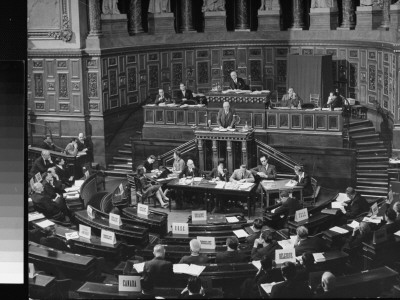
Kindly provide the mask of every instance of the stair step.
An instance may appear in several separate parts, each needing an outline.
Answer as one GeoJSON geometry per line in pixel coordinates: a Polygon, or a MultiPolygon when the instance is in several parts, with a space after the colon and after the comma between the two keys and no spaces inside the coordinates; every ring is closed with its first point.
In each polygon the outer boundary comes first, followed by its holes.
{"type": "Polygon", "coordinates": [[[365,171],[359,172],[357,172],[357,178],[371,178],[380,179],[384,180],[387,179],[388,175],[386,172],[379,173],[375,171],[366,172],[368,171],[366,169],[365,171]]]}
{"type": "Polygon", "coordinates": [[[123,143],[123,147],[131,148],[133,146],[129,143],[125,143],[124,145],[123,143]]]}
{"type": "Polygon", "coordinates": [[[124,170],[106,170],[104,171],[107,176],[113,177],[117,177],[122,178],[120,177],[126,178],[127,173],[128,174],[132,174],[132,171],[124,170]]]}
{"type": "Polygon", "coordinates": [[[108,169],[115,169],[113,170],[117,169],[128,170],[132,170],[132,165],[130,164],[131,165],[125,164],[109,164],[108,167],[108,169]]]}
{"type": "Polygon", "coordinates": [[[380,161],[385,163],[387,162],[388,164],[389,160],[387,157],[383,156],[365,156],[363,157],[357,157],[357,162],[375,162],[380,161]]]}
{"type": "Polygon", "coordinates": [[[365,147],[369,148],[378,146],[382,146],[384,150],[385,149],[386,149],[383,144],[383,142],[379,140],[380,141],[355,141],[356,143],[356,147],[359,148],[365,147]]]}
{"type": "Polygon", "coordinates": [[[387,194],[387,188],[385,191],[381,190],[377,191],[365,189],[356,187],[355,190],[363,195],[369,195],[382,196],[386,196],[387,194]]]}
{"type": "Polygon", "coordinates": [[[113,157],[113,161],[124,161],[128,164],[132,164],[132,159],[131,157],[127,157],[117,156],[118,157],[113,157]]]}
{"type": "Polygon", "coordinates": [[[363,185],[367,184],[372,186],[373,185],[386,186],[388,185],[387,178],[386,180],[384,179],[366,178],[357,178],[357,183],[361,185],[363,185]]]}
{"type": "Polygon", "coordinates": [[[364,149],[359,149],[357,150],[357,154],[358,156],[363,155],[361,156],[368,155],[383,156],[387,157],[387,152],[386,148],[382,147],[382,148],[364,149]]]}
{"type": "Polygon", "coordinates": [[[373,142],[378,141],[379,141],[379,134],[375,133],[371,134],[364,134],[352,136],[351,135],[351,139],[358,141],[359,140],[363,140],[368,139],[370,141],[372,140],[373,142]]]}
{"type": "Polygon", "coordinates": [[[122,149],[118,150],[119,155],[120,154],[129,155],[131,158],[132,156],[132,151],[130,150],[123,150],[122,149]]]}
{"type": "Polygon", "coordinates": [[[356,189],[366,190],[364,191],[381,192],[387,192],[388,188],[386,187],[378,187],[366,185],[358,185],[357,184],[356,189]]]}
{"type": "Polygon", "coordinates": [[[375,172],[377,171],[375,170],[381,170],[387,172],[388,165],[386,164],[357,164],[356,171],[356,173],[363,172],[363,171],[372,170],[375,172]]]}
{"type": "Polygon", "coordinates": [[[354,127],[349,129],[349,134],[352,136],[361,133],[376,133],[374,127],[354,127]]]}
{"type": "Polygon", "coordinates": [[[355,121],[350,123],[349,126],[351,128],[361,126],[369,126],[367,127],[371,126],[372,122],[368,120],[363,120],[361,121],[355,121]]]}
{"type": "Polygon", "coordinates": [[[382,195],[372,195],[365,193],[360,194],[366,199],[368,203],[373,203],[377,201],[379,199],[383,197],[386,197],[386,195],[380,196],[382,195]]]}

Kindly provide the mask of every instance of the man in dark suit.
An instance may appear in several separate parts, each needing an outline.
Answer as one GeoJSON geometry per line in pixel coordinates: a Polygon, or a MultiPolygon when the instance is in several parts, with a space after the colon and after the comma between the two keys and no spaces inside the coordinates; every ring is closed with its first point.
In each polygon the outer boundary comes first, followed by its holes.
{"type": "Polygon", "coordinates": [[[236,237],[232,236],[233,237],[228,237],[226,241],[227,251],[217,253],[216,258],[216,263],[241,263],[248,262],[248,260],[244,254],[237,250],[239,243],[238,239],[236,237]]]}
{"type": "Polygon", "coordinates": [[[208,263],[209,259],[207,256],[199,253],[201,248],[200,242],[196,239],[191,239],[190,244],[191,255],[187,256],[183,256],[179,262],[179,263],[190,264],[202,265],[208,263]]]}
{"type": "Polygon", "coordinates": [[[309,196],[313,194],[313,188],[311,182],[311,178],[308,174],[304,172],[304,168],[300,166],[295,166],[294,169],[296,175],[291,179],[297,182],[296,186],[302,186],[303,188],[303,196],[309,196]]]}
{"type": "Polygon", "coordinates": [[[267,230],[262,233],[260,238],[259,239],[255,239],[252,250],[251,255],[251,259],[254,260],[260,260],[264,257],[268,257],[272,259],[276,258],[275,257],[275,250],[279,249],[283,249],[282,248],[273,237],[273,232],[269,231],[271,230],[267,230]],[[263,247],[259,248],[259,246],[260,245],[263,247]]]}
{"type": "Polygon", "coordinates": [[[193,160],[189,159],[188,158],[187,164],[179,175],[179,178],[182,178],[183,176],[188,177],[201,177],[202,175],[202,174],[201,170],[200,170],[194,166],[194,164],[193,160]]]}
{"type": "Polygon", "coordinates": [[[223,108],[218,111],[217,119],[217,123],[220,128],[231,128],[235,126],[235,122],[234,115],[236,115],[235,109],[231,108],[229,102],[224,102],[223,104],[223,108]]]}
{"type": "Polygon", "coordinates": [[[171,103],[171,96],[167,93],[165,93],[163,89],[159,89],[155,99],[155,104],[158,105],[162,103],[168,104],[171,103]]]}
{"type": "Polygon", "coordinates": [[[310,289],[304,281],[299,281],[295,280],[296,274],[296,265],[292,262],[284,262],[281,267],[282,275],[285,281],[274,285],[271,290],[271,298],[311,298],[312,294],[310,289]]]}
{"type": "Polygon", "coordinates": [[[320,287],[317,288],[317,294],[313,297],[315,298],[330,299],[335,299],[340,298],[338,293],[336,289],[336,278],[331,272],[327,271],[328,272],[324,272],[321,278],[321,282],[320,287]]]}
{"type": "Polygon", "coordinates": [[[163,245],[157,244],[154,248],[153,253],[155,257],[151,261],[146,261],[144,267],[143,272],[143,276],[149,276],[153,282],[155,286],[160,285],[166,285],[170,284],[173,280],[174,276],[172,263],[164,259],[165,255],[165,249],[163,245]]]}
{"type": "Polygon", "coordinates": [[[301,209],[301,206],[299,201],[295,198],[290,197],[289,192],[286,190],[282,190],[280,193],[280,198],[281,206],[278,207],[273,210],[273,213],[277,214],[281,214],[286,213],[289,215],[294,215],[297,210],[301,209]]]}
{"type": "Polygon", "coordinates": [[[253,225],[249,228],[254,232],[252,234],[247,237],[246,238],[246,243],[251,244],[253,244],[255,240],[259,238],[260,236],[263,225],[263,221],[261,218],[257,218],[253,221],[253,225]]]}
{"type": "Polygon", "coordinates": [[[257,190],[258,194],[262,192],[262,188],[260,182],[265,179],[274,180],[276,179],[277,172],[275,166],[271,164],[268,164],[268,158],[264,155],[263,154],[260,158],[261,165],[256,166],[256,167],[251,169],[250,171],[251,171],[255,179],[255,181],[258,185],[257,190]]]}
{"type": "Polygon", "coordinates": [[[46,136],[42,144],[41,148],[48,150],[56,151],[56,147],[53,142],[50,136],[46,136]]]}
{"type": "Polygon", "coordinates": [[[191,90],[186,89],[186,87],[184,83],[180,83],[180,89],[176,94],[176,98],[175,103],[178,104],[196,104],[196,102],[193,96],[193,94],[191,90]]]}
{"type": "Polygon", "coordinates": [[[56,165],[54,168],[55,172],[58,176],[60,181],[67,186],[72,186],[74,180],[74,176],[70,176],[69,172],[68,171],[65,167],[65,162],[63,158],[57,157],[55,160],[56,165]]]}
{"type": "Polygon", "coordinates": [[[86,137],[85,137],[83,133],[79,133],[78,136],[77,146],[78,148],[78,152],[86,153],[86,157],[85,155],[82,160],[83,163],[92,162],[93,160],[93,145],[90,140],[86,137]]]}
{"type": "Polygon", "coordinates": [[[48,168],[55,166],[51,158],[50,153],[48,150],[43,150],[41,153],[41,157],[37,158],[34,162],[30,171],[30,176],[32,177],[36,175],[39,171],[41,175],[42,174],[48,170],[48,168]]]}
{"type": "Polygon", "coordinates": [[[308,230],[307,228],[303,226],[299,226],[296,230],[297,236],[297,240],[294,247],[295,248],[296,256],[300,256],[304,253],[306,252],[315,253],[322,252],[328,250],[326,245],[323,240],[318,237],[309,238],[308,235],[308,230]]]}
{"type": "Polygon", "coordinates": [[[233,70],[230,74],[231,77],[230,82],[230,88],[236,90],[234,89],[247,90],[249,89],[249,87],[245,82],[243,79],[238,77],[236,72],[234,71],[233,70]]]}
{"type": "Polygon", "coordinates": [[[346,188],[346,193],[350,200],[343,203],[345,207],[346,211],[345,218],[349,219],[353,219],[362,213],[365,212],[369,211],[370,207],[368,203],[365,198],[355,191],[355,189],[351,187],[346,188]]]}

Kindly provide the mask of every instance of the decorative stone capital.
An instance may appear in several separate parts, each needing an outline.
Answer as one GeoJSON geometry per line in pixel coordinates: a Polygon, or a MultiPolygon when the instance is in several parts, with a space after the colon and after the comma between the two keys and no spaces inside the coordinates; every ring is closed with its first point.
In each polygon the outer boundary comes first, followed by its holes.
{"type": "Polygon", "coordinates": [[[63,14],[63,23],[62,28],[60,31],[50,32],[49,31],[48,36],[52,37],[56,39],[63,40],[64,42],[68,42],[72,39],[73,33],[71,29],[70,22],[67,14],[63,14]]]}

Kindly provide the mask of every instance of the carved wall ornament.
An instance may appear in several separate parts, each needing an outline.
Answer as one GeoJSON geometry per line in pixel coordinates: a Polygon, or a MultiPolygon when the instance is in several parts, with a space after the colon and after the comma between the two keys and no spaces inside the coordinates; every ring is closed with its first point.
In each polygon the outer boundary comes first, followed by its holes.
{"type": "Polygon", "coordinates": [[[68,98],[68,91],[67,74],[63,73],[59,74],[58,73],[59,83],[59,97],[64,98],[68,98]]]}
{"type": "Polygon", "coordinates": [[[50,32],[49,31],[48,36],[52,37],[56,39],[63,40],[64,42],[68,42],[72,39],[73,33],[71,29],[70,22],[67,14],[63,14],[62,29],[59,31],[50,32]]]}
{"type": "Polygon", "coordinates": [[[41,61],[37,61],[33,60],[33,67],[36,68],[42,68],[43,66],[43,62],[41,61]]]}

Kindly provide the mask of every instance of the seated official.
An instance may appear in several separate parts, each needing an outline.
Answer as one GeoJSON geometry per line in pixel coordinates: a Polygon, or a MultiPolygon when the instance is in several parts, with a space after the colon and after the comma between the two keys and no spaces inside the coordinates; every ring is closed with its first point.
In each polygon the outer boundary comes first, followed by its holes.
{"type": "Polygon", "coordinates": [[[189,159],[188,158],[187,164],[183,169],[181,173],[179,174],[179,178],[188,177],[201,177],[202,175],[202,174],[201,170],[194,166],[194,164],[193,160],[189,159]]]}
{"type": "Polygon", "coordinates": [[[44,188],[44,194],[52,199],[56,198],[58,194],[62,194],[64,192],[63,189],[62,183],[54,177],[53,176],[52,172],[54,172],[55,171],[51,168],[48,169],[50,170],[42,174],[42,180],[41,182],[44,188]]]}
{"type": "Polygon", "coordinates": [[[261,232],[263,225],[263,221],[261,218],[257,218],[253,221],[253,225],[249,228],[253,231],[253,233],[246,237],[246,243],[250,244],[254,244],[254,241],[259,238],[260,238],[261,232]]]}
{"type": "Polygon", "coordinates": [[[337,95],[333,92],[330,92],[327,103],[327,107],[331,108],[333,110],[335,108],[341,108],[343,106],[342,99],[342,98],[337,95]]]}
{"type": "Polygon", "coordinates": [[[181,152],[177,150],[178,151],[175,151],[173,155],[174,159],[172,171],[175,172],[182,172],[185,166],[185,162],[184,161],[181,157],[181,152]]]}
{"type": "Polygon", "coordinates": [[[396,212],[390,207],[386,210],[384,219],[385,217],[386,224],[385,224],[379,229],[384,229],[386,230],[388,235],[391,235],[400,230],[400,221],[396,221],[396,212]]]}
{"type": "Polygon", "coordinates": [[[214,179],[217,181],[223,181],[228,182],[229,180],[229,174],[227,170],[224,166],[224,164],[223,162],[219,162],[218,166],[212,170],[209,177],[211,178],[209,179],[214,179]]]}
{"type": "Polygon", "coordinates": [[[394,202],[393,209],[396,213],[396,221],[400,221],[400,201],[399,201],[395,203],[394,202]]]}
{"type": "Polygon", "coordinates": [[[339,298],[339,296],[336,287],[336,277],[331,272],[327,271],[328,272],[324,272],[321,278],[321,283],[319,287],[317,288],[317,292],[314,298],[323,299],[335,299],[339,298]]]}
{"type": "Polygon", "coordinates": [[[239,242],[237,238],[233,236],[232,237],[228,237],[226,241],[227,251],[217,253],[216,258],[216,260],[215,260],[217,264],[224,263],[241,263],[248,262],[247,256],[238,250],[239,242]]]}
{"type": "Polygon", "coordinates": [[[68,155],[75,156],[78,154],[78,139],[76,138],[72,138],[70,141],[70,143],[68,143],[65,149],[65,153],[68,155]]]}
{"type": "Polygon", "coordinates": [[[190,246],[191,254],[188,256],[183,256],[179,262],[180,263],[201,265],[206,264],[208,263],[209,259],[207,256],[199,253],[201,248],[201,246],[200,242],[196,239],[192,239],[190,242],[190,246]]]}
{"type": "Polygon", "coordinates": [[[153,155],[150,155],[143,163],[144,169],[145,167],[145,172],[147,173],[151,172],[154,168],[154,163],[156,159],[157,158],[153,155]]]}
{"type": "Polygon", "coordinates": [[[296,230],[297,235],[294,248],[295,248],[296,256],[299,256],[306,252],[316,253],[326,251],[327,247],[324,241],[318,237],[311,237],[313,238],[308,237],[308,230],[307,228],[303,226],[299,226],[296,230]]]}
{"type": "Polygon", "coordinates": [[[271,290],[271,298],[311,298],[312,294],[309,287],[305,282],[296,280],[296,273],[297,273],[295,264],[292,262],[284,262],[281,267],[282,275],[285,281],[274,285],[271,290]]]}
{"type": "Polygon", "coordinates": [[[42,143],[41,148],[48,150],[55,151],[59,150],[60,148],[55,145],[52,140],[50,136],[46,136],[42,143]]]}
{"type": "Polygon", "coordinates": [[[169,198],[165,196],[164,192],[162,191],[161,187],[157,182],[153,185],[149,179],[144,175],[145,171],[144,167],[140,164],[137,168],[136,172],[141,184],[142,194],[143,192],[143,197],[146,198],[155,195],[163,208],[167,208],[169,205],[168,200],[169,202],[169,198]]]}
{"type": "Polygon", "coordinates": [[[310,273],[315,271],[316,267],[315,260],[313,254],[310,252],[304,252],[301,257],[301,261],[300,265],[297,266],[297,271],[296,280],[307,282],[308,282],[310,273]]]}
{"type": "Polygon", "coordinates": [[[54,168],[55,172],[58,176],[61,182],[67,186],[72,186],[74,180],[74,176],[70,176],[70,175],[68,171],[65,167],[65,161],[63,158],[57,157],[55,160],[55,164],[56,164],[54,168]]]}
{"type": "Polygon", "coordinates": [[[56,235],[56,232],[54,227],[48,227],[44,229],[46,236],[41,238],[39,243],[44,246],[52,248],[63,251],[71,252],[71,250],[66,241],[62,239],[56,235]]]}
{"type": "Polygon", "coordinates": [[[299,166],[295,166],[294,169],[296,175],[291,179],[297,182],[296,186],[302,186],[303,188],[303,196],[309,196],[313,194],[313,189],[311,181],[311,177],[306,173],[305,172],[303,167],[299,166]]]}
{"type": "Polygon", "coordinates": [[[347,201],[343,203],[344,208],[345,206],[346,213],[344,217],[347,219],[353,219],[355,218],[362,213],[367,212],[369,211],[370,207],[368,203],[365,198],[355,191],[355,189],[351,187],[346,188],[346,193],[350,200],[347,201]]]}
{"type": "Polygon", "coordinates": [[[277,242],[274,238],[274,236],[273,232],[267,230],[263,232],[262,233],[259,239],[255,239],[251,253],[251,259],[254,260],[259,260],[263,257],[265,256],[270,258],[273,259],[275,258],[275,250],[279,249],[283,249],[282,248],[277,242]],[[263,247],[259,248],[260,244],[263,247]]]}
{"type": "Polygon", "coordinates": [[[235,121],[234,117],[236,114],[235,110],[232,108],[230,108],[230,106],[229,102],[224,102],[223,104],[223,108],[218,111],[217,119],[217,123],[220,129],[221,128],[234,128],[235,126],[235,121]]]}
{"type": "Polygon", "coordinates": [[[197,103],[193,96],[193,94],[191,90],[186,89],[186,87],[184,83],[180,83],[180,90],[176,92],[176,96],[175,103],[178,104],[195,104],[197,103]]]}
{"type": "Polygon", "coordinates": [[[354,228],[352,232],[352,234],[347,240],[343,248],[346,249],[352,249],[359,248],[361,247],[363,242],[367,242],[371,240],[372,238],[372,231],[370,225],[366,222],[361,222],[360,221],[359,226],[354,228]]]}
{"type": "Polygon", "coordinates": [[[41,153],[41,156],[37,158],[34,162],[30,171],[30,176],[33,177],[39,172],[41,174],[42,174],[55,165],[52,160],[50,154],[51,153],[47,150],[43,150],[41,153]]]}
{"type": "Polygon", "coordinates": [[[155,99],[155,102],[153,102],[157,105],[163,104],[167,104],[172,103],[171,98],[171,96],[169,94],[165,93],[163,89],[159,89],[155,99]]]}
{"type": "Polygon", "coordinates": [[[170,286],[174,278],[173,268],[173,264],[170,262],[165,260],[165,249],[163,245],[159,244],[154,246],[153,253],[155,257],[151,260],[145,262],[143,270],[143,277],[147,276],[153,281],[155,286],[161,286],[165,285],[170,286]]]}
{"type": "Polygon", "coordinates": [[[251,89],[249,87],[242,78],[238,77],[236,72],[234,71],[233,70],[230,74],[231,77],[229,87],[230,85],[230,89],[237,90],[235,89],[243,90],[247,90],[251,89]]]}
{"type": "Polygon", "coordinates": [[[154,288],[154,283],[152,279],[147,275],[140,277],[141,295],[137,298],[144,299],[157,299],[154,288]]]}
{"type": "Polygon", "coordinates": [[[246,165],[242,164],[240,167],[240,169],[236,169],[232,174],[229,181],[232,182],[242,182],[240,183],[246,182],[253,183],[255,180],[252,174],[249,170],[246,169],[246,165]]]}
{"type": "Polygon", "coordinates": [[[44,189],[42,183],[36,182],[33,186],[34,193],[32,194],[31,198],[33,202],[35,209],[44,214],[45,217],[51,219],[53,218],[60,221],[65,221],[69,222],[69,219],[63,211],[63,207],[59,201],[60,198],[58,197],[54,200],[44,194],[44,189]]]}
{"type": "Polygon", "coordinates": [[[294,215],[297,210],[301,209],[301,205],[299,201],[295,198],[292,198],[287,190],[282,190],[279,195],[281,199],[277,200],[281,203],[281,205],[273,210],[273,213],[277,214],[281,214],[286,213],[289,215],[294,215]]]}
{"type": "Polygon", "coordinates": [[[253,299],[263,297],[264,299],[265,294],[264,290],[260,286],[260,284],[269,283],[273,282],[273,275],[272,268],[273,262],[271,258],[267,257],[263,257],[260,262],[261,267],[256,274],[254,278],[247,278],[243,283],[240,289],[241,293],[239,299],[253,299]]]}
{"type": "Polygon", "coordinates": [[[301,109],[302,102],[300,98],[297,96],[293,89],[294,88],[289,88],[287,94],[284,94],[281,100],[281,107],[284,107],[301,109]]]}
{"type": "MultiPolygon", "coordinates": [[[[275,180],[277,175],[276,169],[274,165],[270,164],[268,164],[268,157],[264,155],[263,154],[260,158],[261,165],[256,166],[256,167],[251,169],[250,171],[251,171],[255,179],[255,183],[259,183],[263,180],[275,180]]],[[[257,192],[260,193],[262,192],[262,187],[260,183],[257,188],[257,192]]]]}
{"type": "Polygon", "coordinates": [[[206,295],[205,291],[202,286],[202,282],[200,278],[195,276],[192,276],[188,278],[188,282],[186,287],[182,291],[180,295],[179,296],[180,299],[206,299],[206,295]]]}

